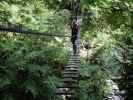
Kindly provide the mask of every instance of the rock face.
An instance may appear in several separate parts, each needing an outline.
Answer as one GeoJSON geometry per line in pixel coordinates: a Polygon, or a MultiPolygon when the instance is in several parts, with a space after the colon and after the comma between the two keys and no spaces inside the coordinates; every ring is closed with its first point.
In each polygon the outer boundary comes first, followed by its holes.
{"type": "Polygon", "coordinates": [[[114,100],[125,100],[120,96],[114,96],[114,98],[113,96],[114,100]]]}
{"type": "Polygon", "coordinates": [[[117,84],[111,80],[108,80],[106,81],[109,87],[111,87],[111,89],[109,93],[107,95],[105,99],[106,100],[124,100],[124,98],[120,95],[121,93],[120,92],[117,84]]]}

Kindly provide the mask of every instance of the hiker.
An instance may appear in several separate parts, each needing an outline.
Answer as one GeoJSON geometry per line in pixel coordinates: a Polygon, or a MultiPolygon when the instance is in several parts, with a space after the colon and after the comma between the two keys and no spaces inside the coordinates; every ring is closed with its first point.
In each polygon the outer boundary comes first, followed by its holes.
{"type": "Polygon", "coordinates": [[[78,37],[79,27],[79,23],[78,25],[77,20],[75,20],[72,22],[71,29],[72,32],[70,33],[72,34],[71,39],[72,45],[73,43],[73,49],[75,55],[77,52],[77,45],[76,41],[78,37]]]}

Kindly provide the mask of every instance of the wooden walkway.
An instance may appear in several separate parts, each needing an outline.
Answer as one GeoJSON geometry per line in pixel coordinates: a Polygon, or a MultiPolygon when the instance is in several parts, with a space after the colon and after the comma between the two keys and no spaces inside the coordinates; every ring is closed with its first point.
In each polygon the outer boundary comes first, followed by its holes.
{"type": "Polygon", "coordinates": [[[62,97],[62,100],[71,100],[75,100],[75,87],[76,89],[78,85],[79,71],[80,62],[79,55],[71,55],[71,56],[68,62],[67,66],[64,67],[64,71],[62,73],[62,77],[61,84],[59,84],[59,86],[57,86],[56,96],[57,95],[64,97],[64,99],[62,97]]]}

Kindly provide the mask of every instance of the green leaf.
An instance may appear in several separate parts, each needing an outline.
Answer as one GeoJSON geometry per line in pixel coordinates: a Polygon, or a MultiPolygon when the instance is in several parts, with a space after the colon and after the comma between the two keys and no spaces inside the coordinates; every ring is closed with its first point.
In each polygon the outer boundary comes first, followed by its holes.
{"type": "Polygon", "coordinates": [[[25,92],[28,93],[28,92],[32,93],[34,98],[39,94],[38,88],[36,82],[32,80],[27,80],[24,82],[24,86],[26,90],[25,92]]]}

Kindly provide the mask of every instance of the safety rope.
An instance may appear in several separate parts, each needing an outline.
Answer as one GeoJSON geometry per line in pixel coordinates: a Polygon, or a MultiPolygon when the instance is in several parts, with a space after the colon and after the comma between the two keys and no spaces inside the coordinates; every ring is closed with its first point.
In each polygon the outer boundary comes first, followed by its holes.
{"type": "Polygon", "coordinates": [[[35,31],[37,30],[32,30],[27,28],[21,27],[23,26],[18,26],[12,27],[12,24],[10,28],[10,26],[0,25],[0,31],[5,32],[12,32],[26,34],[39,35],[45,36],[58,37],[66,37],[70,38],[72,36],[66,35],[62,35],[51,33],[41,32],[35,31]]]}

